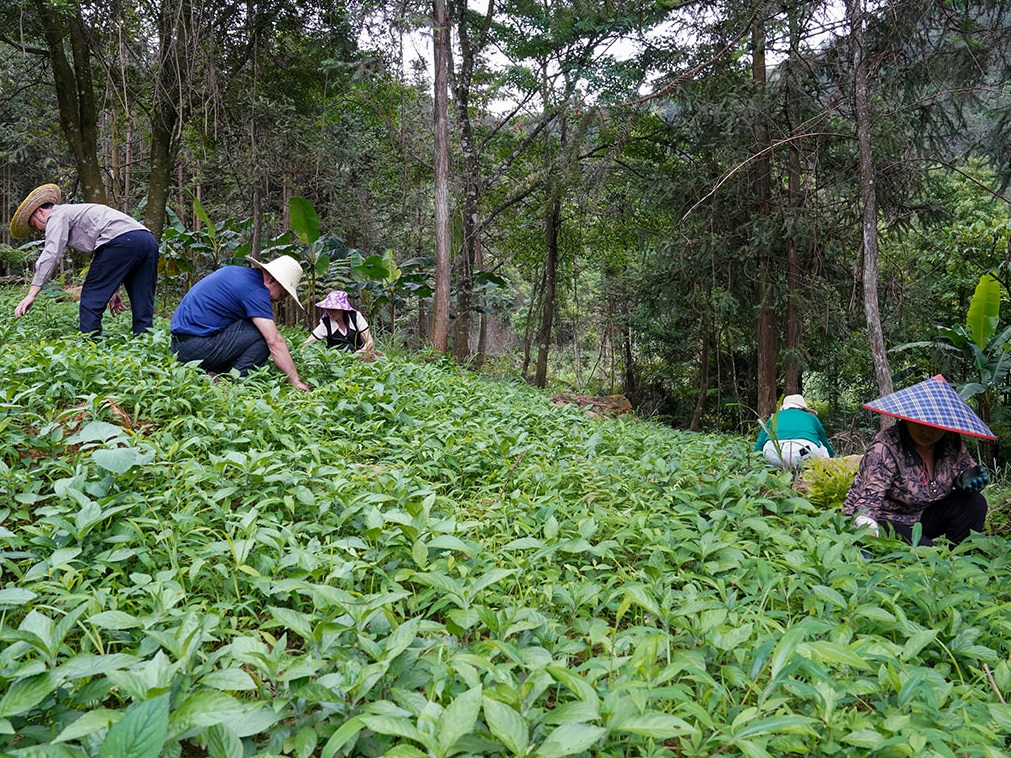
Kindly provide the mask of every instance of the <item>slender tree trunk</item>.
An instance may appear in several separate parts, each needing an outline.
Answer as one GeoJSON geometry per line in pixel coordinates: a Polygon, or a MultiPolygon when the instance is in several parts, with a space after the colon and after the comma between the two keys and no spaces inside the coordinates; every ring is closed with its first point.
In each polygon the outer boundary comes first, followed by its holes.
{"type": "Polygon", "coordinates": [[[555,308],[558,253],[558,236],[561,213],[561,203],[559,198],[553,196],[547,208],[545,223],[545,260],[544,287],[542,299],[540,323],[537,335],[538,350],[534,381],[535,387],[546,388],[548,359],[555,308]]]}
{"type": "MultiPolygon", "coordinates": [[[[482,307],[479,314],[479,331],[477,347],[473,364],[475,369],[480,371],[485,362],[487,349],[488,329],[488,315],[482,307]]],[[[475,267],[479,270],[483,270],[484,266],[484,254],[483,247],[479,236],[477,241],[476,250],[475,267]]],[[[483,296],[480,305],[484,305],[483,296]]]]}
{"type": "Polygon", "coordinates": [[[73,15],[66,24],[60,7],[45,0],[34,0],[41,20],[53,70],[61,129],[76,166],[82,195],[87,202],[107,203],[107,195],[98,157],[98,115],[93,84],[90,49],[87,38],[87,32],[80,7],[73,4],[73,15]],[[64,44],[68,39],[73,63],[67,60],[64,44]]]}
{"type": "Polygon", "coordinates": [[[712,340],[711,327],[709,323],[710,316],[707,314],[702,334],[701,346],[698,364],[697,385],[697,391],[693,414],[689,427],[689,431],[699,431],[705,410],[709,386],[709,366],[712,340]]]}
{"type": "Polygon", "coordinates": [[[481,162],[477,144],[474,138],[470,107],[470,99],[477,54],[484,47],[494,10],[494,0],[488,3],[486,15],[482,17],[477,30],[477,40],[472,38],[471,20],[477,16],[476,11],[470,11],[466,0],[451,0],[456,23],[460,64],[454,78],[454,88],[457,119],[462,157],[463,177],[462,247],[457,260],[457,277],[456,282],[457,302],[453,352],[455,360],[462,363],[470,357],[470,336],[473,307],[473,274],[477,261],[481,230],[480,207],[481,181],[481,162]]]}
{"type": "Polygon", "coordinates": [[[144,224],[160,239],[165,221],[165,212],[172,186],[172,176],[179,142],[178,131],[185,105],[183,99],[189,55],[190,21],[191,6],[188,0],[180,0],[176,3],[165,0],[159,12],[159,65],[155,83],[155,106],[152,111],[151,138],[151,163],[147,202],[144,212],[144,224]]]}
{"type": "MultiPolygon", "coordinates": [[[[784,394],[798,394],[802,393],[800,363],[802,332],[801,328],[802,276],[798,235],[794,230],[787,239],[787,284],[788,290],[786,311],[784,373],[784,394]]],[[[788,183],[788,207],[793,219],[792,229],[797,228],[803,205],[801,186],[801,145],[799,139],[800,126],[799,103],[800,93],[794,72],[802,64],[796,58],[800,43],[801,26],[795,16],[791,16],[790,22],[791,52],[792,59],[788,69],[786,114],[791,136],[787,161],[788,183]]]]}
{"type": "Polygon", "coordinates": [[[434,204],[435,220],[435,289],[433,299],[432,347],[443,354],[448,351],[450,278],[451,274],[449,191],[448,73],[449,61],[449,22],[446,0],[433,0],[434,76],[435,170],[434,174],[435,192],[434,204]]]}
{"type": "Polygon", "coordinates": [[[623,387],[623,393],[630,398],[637,397],[639,385],[635,361],[633,346],[632,331],[629,327],[624,330],[623,349],[624,368],[623,387]]]}
{"type": "MultiPolygon", "coordinates": [[[[862,215],[863,287],[866,320],[875,376],[880,394],[890,394],[893,388],[880,317],[878,294],[878,249],[876,187],[876,173],[872,151],[870,106],[869,101],[869,65],[865,43],[865,19],[861,0],[848,0],[847,5],[851,35],[854,75],[854,105],[859,153],[858,175],[862,215]]],[[[882,426],[888,425],[887,417],[882,417],[882,426]]]]}
{"type": "Polygon", "coordinates": [[[524,354],[520,374],[526,381],[531,357],[532,341],[536,316],[540,311],[540,304],[544,290],[545,280],[543,269],[540,275],[534,284],[524,330],[524,354]]]}
{"type": "MultiPolygon", "coordinates": [[[[777,396],[777,374],[778,340],[775,307],[775,278],[773,252],[767,242],[762,241],[759,260],[758,371],[758,412],[764,419],[775,410],[777,396]]],[[[759,112],[755,132],[756,149],[762,153],[755,163],[755,207],[760,218],[768,219],[771,208],[771,189],[770,185],[771,163],[770,153],[767,149],[770,143],[769,129],[763,114],[759,112]]],[[[753,78],[757,99],[764,100],[766,87],[765,36],[764,19],[758,19],[752,29],[753,63],[753,78]]]]}

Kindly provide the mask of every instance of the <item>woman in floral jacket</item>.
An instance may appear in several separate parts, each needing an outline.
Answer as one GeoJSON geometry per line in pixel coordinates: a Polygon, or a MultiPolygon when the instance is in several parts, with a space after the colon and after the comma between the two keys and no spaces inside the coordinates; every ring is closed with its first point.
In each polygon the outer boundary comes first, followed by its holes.
{"type": "Polygon", "coordinates": [[[911,542],[914,524],[921,523],[920,545],[932,545],[934,538],[944,535],[951,543],[960,543],[973,531],[983,531],[988,502],[980,492],[989,480],[985,469],[977,464],[962,439],[962,434],[991,438],[993,434],[940,376],[883,397],[864,407],[900,418],[896,425],[875,435],[862,459],[858,473],[846,497],[843,511],[875,530],[884,525],[907,542],[911,542]]]}

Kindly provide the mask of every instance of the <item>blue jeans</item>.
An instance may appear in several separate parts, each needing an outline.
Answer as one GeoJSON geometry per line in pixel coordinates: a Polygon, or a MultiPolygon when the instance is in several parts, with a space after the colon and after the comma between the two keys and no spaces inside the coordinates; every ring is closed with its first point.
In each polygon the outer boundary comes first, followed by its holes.
{"type": "Polygon", "coordinates": [[[133,334],[145,333],[152,325],[153,321],[159,251],[158,244],[153,234],[146,230],[136,230],[120,235],[94,251],[92,261],[81,292],[80,311],[80,332],[100,334],[103,314],[111,298],[121,284],[125,287],[131,307],[133,334]]]}
{"type": "Polygon", "coordinates": [[[263,336],[251,320],[242,319],[219,331],[205,337],[172,334],[170,348],[180,362],[201,361],[200,367],[209,372],[218,373],[225,373],[235,369],[244,377],[252,370],[265,364],[269,356],[269,349],[263,336]]]}

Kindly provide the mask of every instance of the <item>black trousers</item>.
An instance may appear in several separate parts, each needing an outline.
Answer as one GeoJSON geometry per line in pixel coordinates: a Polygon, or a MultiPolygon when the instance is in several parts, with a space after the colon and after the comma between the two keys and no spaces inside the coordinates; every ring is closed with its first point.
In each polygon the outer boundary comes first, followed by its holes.
{"type": "Polygon", "coordinates": [[[100,334],[103,314],[110,299],[121,284],[125,287],[131,308],[133,334],[139,334],[151,328],[153,321],[159,251],[158,244],[153,234],[146,230],[136,230],[120,235],[94,251],[92,261],[81,292],[80,311],[80,332],[100,334]]]}
{"type": "Polygon", "coordinates": [[[180,335],[173,334],[171,338],[171,349],[179,361],[186,363],[199,360],[204,370],[215,373],[226,373],[235,368],[241,376],[246,376],[248,372],[265,364],[269,356],[269,349],[263,336],[251,320],[245,319],[235,322],[226,328],[205,337],[180,335]]]}
{"type": "MultiPolygon", "coordinates": [[[[973,531],[982,532],[988,507],[985,497],[981,493],[953,490],[948,496],[926,508],[921,515],[919,522],[923,526],[919,544],[929,546],[934,544],[933,539],[943,535],[953,544],[961,543],[973,531]]],[[[908,543],[912,543],[913,524],[901,524],[885,520],[883,523],[888,525],[895,534],[908,543]]]]}

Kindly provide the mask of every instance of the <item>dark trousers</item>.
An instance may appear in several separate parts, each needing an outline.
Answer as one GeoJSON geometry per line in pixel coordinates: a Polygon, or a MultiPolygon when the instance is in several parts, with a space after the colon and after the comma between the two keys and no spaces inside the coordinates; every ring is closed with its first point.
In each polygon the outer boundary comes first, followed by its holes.
{"type": "Polygon", "coordinates": [[[120,235],[94,251],[93,258],[81,292],[80,311],[80,332],[100,334],[103,314],[111,298],[121,284],[125,287],[131,307],[133,334],[140,334],[152,327],[159,251],[157,242],[153,234],[146,230],[137,230],[120,235]]]}
{"type": "Polygon", "coordinates": [[[269,356],[269,349],[263,336],[250,319],[244,319],[235,322],[226,328],[205,337],[172,334],[171,349],[180,362],[201,361],[200,366],[206,371],[216,373],[225,373],[235,369],[242,376],[246,376],[248,372],[265,364],[269,356]]]}
{"type": "MultiPolygon", "coordinates": [[[[919,544],[929,546],[934,544],[933,539],[943,535],[953,544],[958,544],[968,537],[971,531],[982,532],[988,507],[987,502],[983,495],[977,492],[968,492],[954,489],[948,496],[925,509],[920,518],[922,530],[919,544]]],[[[908,543],[912,543],[912,533],[913,525],[900,524],[889,521],[885,521],[895,534],[908,543]]]]}

